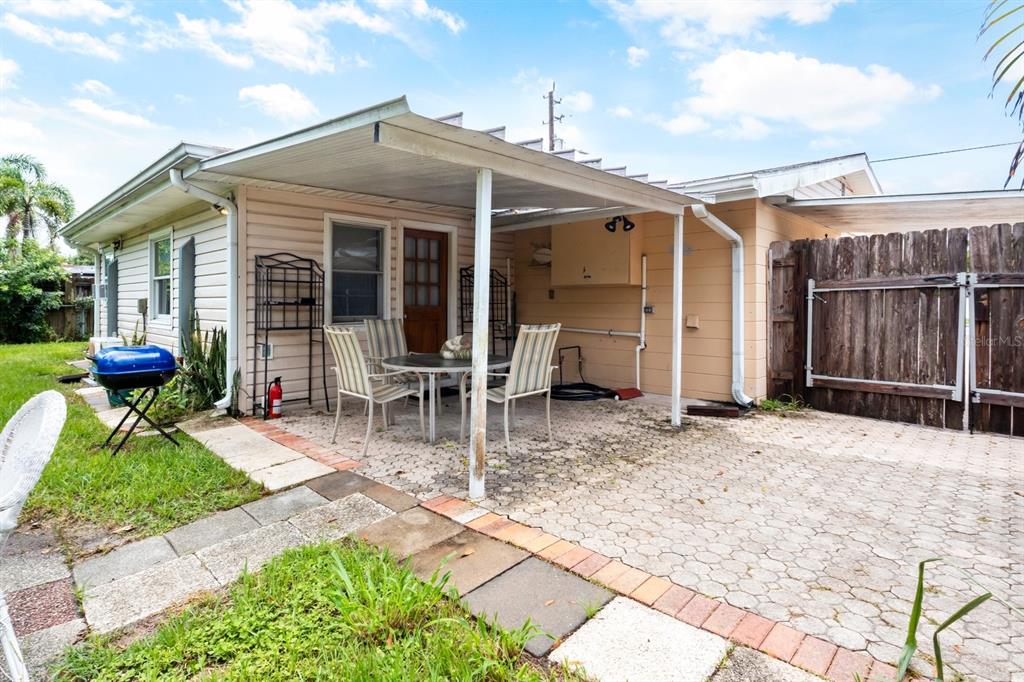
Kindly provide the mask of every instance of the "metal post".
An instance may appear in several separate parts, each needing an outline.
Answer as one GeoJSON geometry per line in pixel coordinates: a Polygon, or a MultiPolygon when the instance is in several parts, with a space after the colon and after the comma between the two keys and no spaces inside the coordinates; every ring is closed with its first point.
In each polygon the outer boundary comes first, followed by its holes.
{"type": "Polygon", "coordinates": [[[806,306],[806,330],[805,353],[805,387],[809,388],[813,386],[813,356],[812,352],[813,334],[813,306],[815,295],[815,279],[809,278],[807,283],[806,306]]]}
{"type": "Polygon", "coordinates": [[[673,256],[673,315],[672,338],[672,397],[671,422],[673,426],[681,426],[682,356],[683,298],[684,215],[681,213],[675,216],[674,229],[673,256]]]}
{"type": "Polygon", "coordinates": [[[490,169],[481,168],[477,170],[476,184],[475,223],[474,279],[472,354],[471,432],[469,444],[469,498],[475,500],[485,498],[486,433],[487,403],[486,399],[489,314],[492,173],[490,169]]]}

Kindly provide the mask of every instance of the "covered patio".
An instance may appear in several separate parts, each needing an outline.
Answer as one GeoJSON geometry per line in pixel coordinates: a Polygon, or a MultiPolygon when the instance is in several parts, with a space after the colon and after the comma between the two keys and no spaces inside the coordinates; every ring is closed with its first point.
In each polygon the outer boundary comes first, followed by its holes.
{"type": "MultiPolygon", "coordinates": [[[[670,423],[668,399],[646,398],[632,401],[556,402],[553,407],[555,443],[548,443],[542,399],[522,400],[513,429],[514,456],[506,457],[500,435],[500,414],[489,415],[488,488],[480,506],[713,598],[789,625],[800,632],[891,662],[898,658],[915,589],[917,561],[937,555],[948,559],[928,570],[927,607],[932,614],[951,613],[981,589],[952,566],[961,567],[987,588],[1020,603],[1022,571],[1014,550],[1024,541],[1020,528],[1024,507],[1014,488],[1019,466],[1006,439],[818,412],[779,415],[756,412],[738,420],[683,416],[679,428],[670,423]]],[[[414,405],[397,411],[396,424],[373,435],[373,444],[357,472],[424,499],[443,494],[466,499],[467,459],[458,440],[458,412],[451,397],[438,425],[442,439],[431,447],[420,440],[414,405]]],[[[943,655],[956,670],[978,680],[1010,680],[1014,659],[1024,655],[1008,610],[994,604],[977,610],[943,635],[943,655]]],[[[363,435],[360,408],[354,402],[344,406],[343,430],[335,447],[328,444],[334,416],[314,411],[287,415],[275,425],[344,453],[357,451],[363,435]]],[[[927,653],[934,624],[923,621],[919,641],[927,653]]]]}
{"type": "MultiPolygon", "coordinates": [[[[507,218],[546,211],[584,210],[590,215],[615,215],[627,208],[670,215],[674,220],[672,286],[672,398],[663,413],[674,427],[681,425],[683,292],[683,210],[699,201],[661,186],[599,169],[503,139],[504,130],[476,131],[463,128],[453,119],[430,119],[411,112],[404,97],[246,148],[212,156],[181,173],[187,183],[209,183],[324,195],[412,209],[457,213],[473,220],[473,266],[476,272],[490,272],[492,217],[499,214],[507,218]]],[[[487,418],[487,343],[473,343],[471,407],[467,457],[469,498],[485,498],[487,418]]],[[[488,339],[490,307],[488,278],[476,277],[473,288],[473,340],[488,339]]],[[[228,280],[239,280],[239,267],[229,263],[228,280]]],[[[228,346],[237,349],[241,344],[229,332],[228,346]]],[[[238,364],[238,357],[229,360],[228,376],[238,364]]],[[[256,241],[251,225],[243,238],[256,241]]],[[[229,319],[238,319],[240,312],[228,310],[229,319]]]]}

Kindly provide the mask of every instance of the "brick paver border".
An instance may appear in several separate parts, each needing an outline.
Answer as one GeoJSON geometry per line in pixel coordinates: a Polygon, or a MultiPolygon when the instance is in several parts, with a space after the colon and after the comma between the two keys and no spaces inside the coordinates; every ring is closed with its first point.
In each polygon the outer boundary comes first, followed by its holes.
{"type": "MultiPolygon", "coordinates": [[[[525,550],[532,554],[687,623],[726,638],[737,644],[758,650],[785,662],[835,682],[852,682],[857,674],[863,682],[893,681],[897,672],[895,668],[866,654],[839,647],[829,642],[802,633],[786,625],[708,597],[621,562],[591,551],[538,529],[523,525],[492,512],[486,512],[463,524],[477,531],[525,550]]],[[[473,503],[444,495],[420,503],[423,507],[454,520],[479,508],[473,503]]]]}
{"type": "Polygon", "coordinates": [[[238,418],[238,421],[263,436],[275,442],[340,471],[349,470],[359,466],[360,462],[341,454],[339,451],[325,448],[307,439],[277,427],[273,423],[251,416],[238,418]]]}

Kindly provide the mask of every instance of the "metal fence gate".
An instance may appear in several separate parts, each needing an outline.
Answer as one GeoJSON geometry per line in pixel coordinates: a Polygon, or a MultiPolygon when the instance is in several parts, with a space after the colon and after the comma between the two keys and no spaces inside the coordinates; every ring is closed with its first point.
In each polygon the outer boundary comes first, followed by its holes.
{"type": "Polygon", "coordinates": [[[831,240],[808,240],[772,243],[769,262],[769,396],[795,395],[818,409],[958,429],[967,427],[1024,436],[1024,223],[964,229],[926,231],[831,240]]]}

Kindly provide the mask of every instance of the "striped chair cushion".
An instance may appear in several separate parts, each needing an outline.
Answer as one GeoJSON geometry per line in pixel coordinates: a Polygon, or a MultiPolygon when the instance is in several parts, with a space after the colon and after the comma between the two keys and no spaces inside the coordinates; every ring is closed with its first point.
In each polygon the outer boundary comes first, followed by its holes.
{"type": "Polygon", "coordinates": [[[350,329],[325,326],[323,330],[334,357],[339,390],[352,394],[369,397],[372,393],[364,356],[356,332],[350,329]]]}
{"type": "Polygon", "coordinates": [[[551,324],[549,325],[522,325],[519,332],[513,354],[506,384],[507,395],[512,396],[544,390],[550,387],[551,373],[551,363],[561,324],[551,324]]]}

